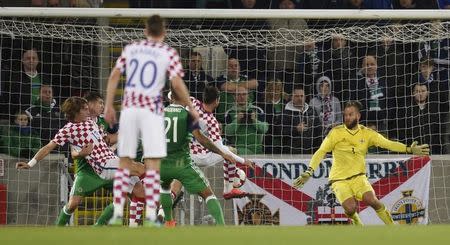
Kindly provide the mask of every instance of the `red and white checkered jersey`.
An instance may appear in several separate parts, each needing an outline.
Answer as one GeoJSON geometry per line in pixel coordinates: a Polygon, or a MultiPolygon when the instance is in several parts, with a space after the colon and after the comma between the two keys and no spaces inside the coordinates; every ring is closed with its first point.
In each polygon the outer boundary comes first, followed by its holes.
{"type": "Polygon", "coordinates": [[[163,43],[150,40],[143,40],[126,45],[121,55],[118,59],[115,67],[119,69],[122,73],[126,72],[126,81],[123,102],[123,108],[135,107],[142,108],[148,108],[152,111],[159,114],[163,114],[163,105],[161,97],[161,91],[164,87],[167,77],[171,80],[177,76],[183,78],[184,74],[180,58],[176,50],[163,43]]]}
{"type": "MultiPolygon", "coordinates": [[[[194,108],[198,111],[200,118],[199,125],[200,123],[200,129],[204,135],[205,135],[213,142],[222,141],[221,133],[219,123],[213,114],[204,110],[203,103],[191,96],[191,100],[194,108]]],[[[193,138],[190,144],[190,154],[205,154],[211,152],[202,145],[194,138],[193,138]]]]}
{"type": "Polygon", "coordinates": [[[75,147],[76,149],[81,150],[81,147],[92,142],[93,146],[93,151],[87,156],[85,158],[89,164],[93,167],[97,174],[99,174],[103,171],[103,167],[107,161],[107,160],[117,158],[117,157],[103,139],[105,134],[98,126],[95,122],[91,120],[86,120],[88,121],[74,123],[72,122],[67,123],[64,127],[59,130],[52,141],[57,144],[61,146],[66,145],[64,144],[69,143],[75,147]]]}

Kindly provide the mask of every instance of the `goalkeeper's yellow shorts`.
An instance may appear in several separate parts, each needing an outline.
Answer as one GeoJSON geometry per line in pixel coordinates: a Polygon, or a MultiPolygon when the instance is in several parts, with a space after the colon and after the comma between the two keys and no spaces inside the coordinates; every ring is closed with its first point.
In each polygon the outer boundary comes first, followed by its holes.
{"type": "Polygon", "coordinates": [[[342,204],[346,200],[353,197],[360,201],[362,200],[363,194],[370,191],[375,193],[374,190],[365,175],[360,175],[347,180],[342,180],[332,183],[331,187],[336,196],[337,200],[342,204]]]}

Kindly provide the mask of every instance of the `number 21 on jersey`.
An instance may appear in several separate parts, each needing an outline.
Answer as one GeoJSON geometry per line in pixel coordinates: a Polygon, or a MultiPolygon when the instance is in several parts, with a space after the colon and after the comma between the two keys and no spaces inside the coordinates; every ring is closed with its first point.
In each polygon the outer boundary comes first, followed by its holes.
{"type": "Polygon", "coordinates": [[[177,143],[177,127],[178,117],[172,117],[174,118],[166,117],[165,118],[165,127],[166,141],[167,143],[174,142],[172,143],[177,143]],[[167,138],[168,137],[170,138],[167,138]],[[173,139],[170,139],[171,138],[173,139]]]}

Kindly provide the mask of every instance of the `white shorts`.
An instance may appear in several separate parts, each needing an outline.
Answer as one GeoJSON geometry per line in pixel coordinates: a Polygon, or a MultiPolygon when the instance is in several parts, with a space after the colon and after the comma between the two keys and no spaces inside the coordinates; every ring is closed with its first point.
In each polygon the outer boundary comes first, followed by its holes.
{"type": "MultiPolygon", "coordinates": [[[[111,180],[114,179],[115,173],[119,167],[120,158],[115,158],[113,159],[109,159],[103,167],[103,171],[102,172],[99,176],[103,179],[107,180],[111,180]]],[[[140,181],[139,177],[135,176],[131,176],[130,179],[130,185],[129,185],[127,190],[125,190],[129,193],[131,193],[136,183],[140,181]]]]}
{"type": "Polygon", "coordinates": [[[167,156],[164,122],[164,117],[153,113],[147,109],[141,108],[125,108],[121,113],[119,124],[118,139],[118,148],[117,148],[119,157],[128,157],[132,159],[136,158],[136,153],[139,139],[142,139],[143,151],[143,158],[163,158],[167,156]]]}
{"type": "Polygon", "coordinates": [[[207,167],[215,165],[221,163],[219,164],[223,164],[224,160],[222,156],[218,154],[211,152],[210,152],[206,154],[190,154],[191,158],[196,165],[200,167],[207,167]]]}

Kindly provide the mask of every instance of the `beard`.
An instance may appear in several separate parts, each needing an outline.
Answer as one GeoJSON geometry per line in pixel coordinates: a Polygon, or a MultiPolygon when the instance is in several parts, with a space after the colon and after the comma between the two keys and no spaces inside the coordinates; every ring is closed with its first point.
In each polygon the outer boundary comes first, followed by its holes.
{"type": "Polygon", "coordinates": [[[358,119],[354,119],[354,120],[348,123],[346,122],[345,124],[348,129],[352,129],[356,127],[358,123],[357,120],[358,119]]]}

